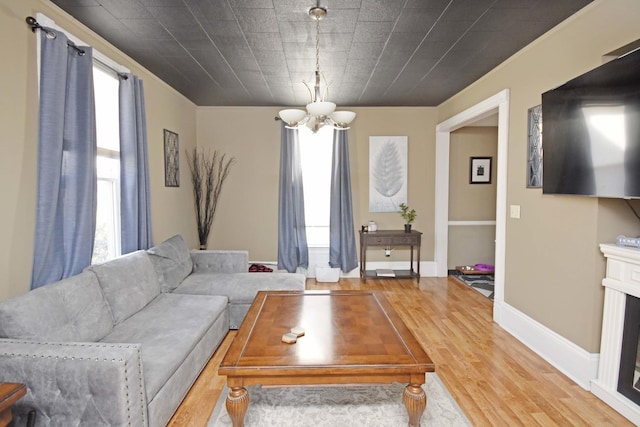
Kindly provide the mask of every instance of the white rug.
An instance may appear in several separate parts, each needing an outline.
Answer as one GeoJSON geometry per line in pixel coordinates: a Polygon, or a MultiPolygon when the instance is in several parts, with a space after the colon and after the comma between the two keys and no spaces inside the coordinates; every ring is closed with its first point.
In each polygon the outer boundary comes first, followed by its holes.
{"type": "MultiPolygon", "coordinates": [[[[276,427],[329,427],[352,426],[381,427],[408,426],[408,415],[402,400],[403,384],[395,383],[390,385],[333,387],[328,386],[310,387],[283,387],[273,388],[249,387],[250,403],[245,419],[245,427],[271,426],[276,427]]],[[[428,373],[424,388],[427,395],[427,407],[421,419],[421,426],[439,427],[452,426],[471,426],[470,422],[435,373],[428,373]]],[[[215,427],[232,426],[231,421],[226,411],[225,402],[229,390],[225,387],[217,403],[207,427],[215,427]]]]}

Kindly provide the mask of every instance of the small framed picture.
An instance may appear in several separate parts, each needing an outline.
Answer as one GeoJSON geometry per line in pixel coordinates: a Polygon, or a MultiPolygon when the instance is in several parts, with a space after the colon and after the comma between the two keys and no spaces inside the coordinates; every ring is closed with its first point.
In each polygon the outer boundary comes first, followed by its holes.
{"type": "Polygon", "coordinates": [[[492,157],[470,157],[470,184],[491,184],[491,171],[492,157]]]}
{"type": "Polygon", "coordinates": [[[179,176],[179,145],[178,134],[165,129],[164,130],[164,152],[165,174],[165,187],[180,187],[179,176]]]}

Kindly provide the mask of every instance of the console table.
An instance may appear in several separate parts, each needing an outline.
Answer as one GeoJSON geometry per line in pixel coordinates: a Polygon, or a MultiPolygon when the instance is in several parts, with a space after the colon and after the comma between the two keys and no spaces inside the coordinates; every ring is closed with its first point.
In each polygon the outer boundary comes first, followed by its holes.
{"type": "Polygon", "coordinates": [[[366,282],[366,277],[385,277],[377,275],[376,270],[366,271],[366,253],[369,246],[381,247],[401,246],[410,247],[410,266],[409,270],[393,270],[394,278],[416,278],[418,283],[420,279],[420,262],[421,232],[414,230],[410,232],[406,232],[402,230],[380,230],[373,232],[360,231],[360,277],[366,282]],[[414,270],[414,248],[417,248],[417,271],[414,270]]]}

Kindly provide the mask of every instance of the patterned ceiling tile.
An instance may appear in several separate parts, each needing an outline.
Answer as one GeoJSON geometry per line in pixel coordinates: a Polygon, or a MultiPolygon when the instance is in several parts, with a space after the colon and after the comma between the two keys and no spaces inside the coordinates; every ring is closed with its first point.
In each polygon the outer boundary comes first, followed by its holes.
{"type": "MultiPolygon", "coordinates": [[[[327,16],[320,21],[320,68],[329,86],[329,99],[342,105],[437,105],[458,92],[544,33],[588,4],[593,0],[548,1],[529,0],[320,0],[319,5],[328,9],[327,16]]],[[[56,4],[171,85],[198,105],[299,105],[308,101],[308,90],[301,81],[312,81],[316,54],[316,24],[308,15],[309,9],[317,4],[315,0],[137,0],[51,0],[56,4]]]]}

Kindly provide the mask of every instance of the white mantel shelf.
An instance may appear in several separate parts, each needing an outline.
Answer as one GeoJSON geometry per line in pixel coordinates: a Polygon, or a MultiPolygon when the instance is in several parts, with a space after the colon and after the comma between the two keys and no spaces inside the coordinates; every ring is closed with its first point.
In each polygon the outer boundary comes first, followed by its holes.
{"type": "Polygon", "coordinates": [[[621,247],[614,244],[601,244],[600,248],[607,259],[607,269],[606,276],[602,283],[605,288],[605,294],[598,378],[591,382],[591,392],[611,406],[636,425],[640,425],[640,407],[617,391],[617,387],[623,334],[626,299],[627,294],[640,298],[640,249],[627,247],[621,247]]]}

